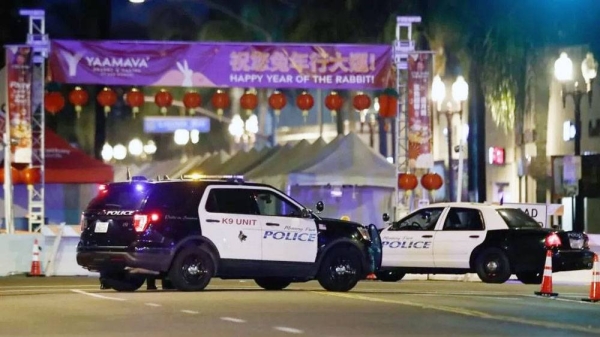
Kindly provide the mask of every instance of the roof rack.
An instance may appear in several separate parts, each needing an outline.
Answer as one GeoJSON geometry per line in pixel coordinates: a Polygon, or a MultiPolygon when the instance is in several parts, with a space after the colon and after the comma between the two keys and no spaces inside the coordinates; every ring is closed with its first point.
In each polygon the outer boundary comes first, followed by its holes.
{"type": "Polygon", "coordinates": [[[191,175],[183,175],[181,176],[181,180],[220,180],[229,181],[244,182],[244,176],[242,175],[207,175],[197,174],[193,174],[191,175]]]}

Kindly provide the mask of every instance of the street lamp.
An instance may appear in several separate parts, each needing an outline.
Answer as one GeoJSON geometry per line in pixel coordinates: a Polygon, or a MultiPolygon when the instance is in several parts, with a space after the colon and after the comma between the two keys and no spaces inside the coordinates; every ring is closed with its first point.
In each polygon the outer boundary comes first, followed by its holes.
{"type": "MultiPolygon", "coordinates": [[[[566,84],[573,80],[573,64],[566,52],[561,52],[560,57],[554,62],[554,71],[556,79],[561,83],[562,87],[561,96],[562,96],[563,108],[565,108],[567,96],[571,96],[574,104],[575,125],[574,146],[574,156],[581,156],[581,100],[584,95],[588,94],[588,103],[591,108],[593,93],[592,92],[593,82],[597,75],[597,71],[598,65],[592,53],[587,53],[586,57],[581,64],[581,71],[587,86],[585,91],[581,90],[577,81],[574,84],[574,90],[569,91],[566,84]]],[[[583,230],[583,223],[582,210],[579,209],[582,204],[578,192],[573,198],[573,230],[583,230]],[[581,223],[581,226],[576,225],[581,223]]],[[[579,181],[576,186],[579,187],[579,181]]]]}
{"type": "Polygon", "coordinates": [[[253,143],[259,130],[259,124],[257,116],[253,113],[245,122],[238,113],[232,117],[231,123],[228,128],[229,133],[235,138],[236,143],[242,141],[244,145],[253,143]]]}
{"type": "Polygon", "coordinates": [[[456,201],[460,203],[462,195],[463,155],[462,142],[463,140],[461,128],[462,124],[462,104],[468,99],[468,85],[463,76],[458,76],[451,88],[452,100],[446,100],[447,93],[446,86],[440,76],[436,75],[433,80],[431,91],[431,97],[435,104],[438,117],[443,114],[446,118],[447,123],[448,151],[448,172],[447,176],[448,190],[448,199],[451,200],[454,183],[452,175],[452,154],[453,150],[452,145],[452,119],[455,114],[459,115],[460,121],[458,126],[459,142],[456,150],[459,154],[458,173],[458,181],[456,193],[456,201]],[[444,111],[442,107],[444,102],[447,102],[447,107],[444,111]],[[458,109],[455,107],[458,102],[458,109]]]}

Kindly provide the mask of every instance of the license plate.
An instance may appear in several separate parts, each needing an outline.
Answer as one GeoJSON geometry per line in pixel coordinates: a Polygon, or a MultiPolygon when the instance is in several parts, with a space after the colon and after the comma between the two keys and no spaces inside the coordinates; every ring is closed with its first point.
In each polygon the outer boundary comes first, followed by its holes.
{"type": "Polygon", "coordinates": [[[95,225],[95,233],[107,233],[109,223],[107,222],[102,222],[98,221],[95,225]]]}
{"type": "Polygon", "coordinates": [[[582,239],[570,239],[570,245],[572,249],[581,249],[583,248],[584,240],[582,239]]]}

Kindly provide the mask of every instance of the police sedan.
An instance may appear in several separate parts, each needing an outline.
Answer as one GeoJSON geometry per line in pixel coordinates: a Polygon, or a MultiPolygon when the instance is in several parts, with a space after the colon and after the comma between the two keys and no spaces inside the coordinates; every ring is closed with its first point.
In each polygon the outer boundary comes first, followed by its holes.
{"type": "MultiPolygon", "coordinates": [[[[383,281],[399,281],[406,273],[427,274],[461,274],[475,272],[484,283],[505,283],[514,273],[521,282],[528,284],[541,284],[545,259],[547,250],[552,250],[553,272],[592,269],[594,253],[588,247],[588,237],[585,233],[544,228],[534,219],[520,209],[504,205],[473,203],[437,203],[414,211],[398,221],[390,224],[381,230],[382,252],[382,265],[377,277],[383,281]]],[[[384,213],[384,221],[389,221],[389,216],[384,213]]]]}

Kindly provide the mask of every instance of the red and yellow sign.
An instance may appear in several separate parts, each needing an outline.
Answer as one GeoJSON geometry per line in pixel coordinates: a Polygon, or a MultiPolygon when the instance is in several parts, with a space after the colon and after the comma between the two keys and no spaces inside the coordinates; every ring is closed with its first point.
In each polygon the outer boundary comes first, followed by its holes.
{"type": "Polygon", "coordinates": [[[7,108],[11,146],[12,162],[22,164],[30,164],[32,160],[32,132],[31,128],[32,108],[32,76],[33,68],[31,47],[22,45],[16,46],[6,46],[6,53],[7,87],[8,95],[7,108]]]}
{"type": "Polygon", "coordinates": [[[432,140],[433,142],[431,123],[431,119],[429,99],[429,91],[431,72],[432,54],[411,54],[408,59],[408,154],[409,164],[410,168],[423,169],[429,169],[433,167],[432,140]]]}

